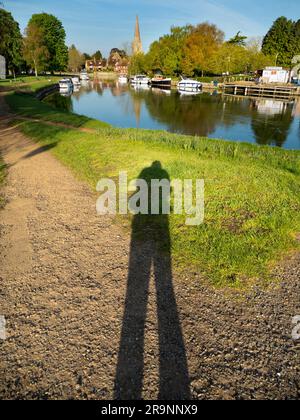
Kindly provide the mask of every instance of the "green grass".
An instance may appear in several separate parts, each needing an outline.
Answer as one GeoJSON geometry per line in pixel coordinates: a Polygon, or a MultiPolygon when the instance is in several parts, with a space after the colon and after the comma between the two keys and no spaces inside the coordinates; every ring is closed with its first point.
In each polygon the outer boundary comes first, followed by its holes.
{"type": "MultiPolygon", "coordinates": [[[[230,285],[240,287],[252,280],[260,279],[267,280],[270,267],[288,253],[300,246],[295,237],[300,230],[300,153],[268,147],[264,147],[171,134],[163,131],[154,131],[130,129],[119,129],[102,125],[96,134],[78,132],[74,130],[48,126],[42,123],[24,122],[21,127],[23,132],[36,141],[49,146],[56,157],[73,170],[78,177],[87,181],[94,190],[99,179],[103,177],[117,178],[120,171],[128,171],[129,179],[137,178],[143,169],[150,166],[155,161],[160,161],[171,179],[204,178],[206,186],[205,205],[206,215],[204,224],[197,227],[186,227],[184,216],[170,216],[173,261],[177,265],[194,269],[202,273],[214,284],[230,285]]],[[[94,122],[85,118],[53,110],[49,105],[40,103],[31,97],[14,94],[8,97],[8,103],[14,107],[15,112],[25,113],[54,121],[66,121],[78,126],[88,126],[94,122]]],[[[129,218],[123,218],[122,223],[129,227],[129,218]]]]}
{"type": "Polygon", "coordinates": [[[44,87],[52,85],[58,82],[62,78],[59,76],[41,76],[37,78],[32,76],[25,76],[23,77],[19,77],[15,79],[10,78],[5,80],[0,80],[0,91],[10,91],[19,90],[33,93],[44,87]]]}

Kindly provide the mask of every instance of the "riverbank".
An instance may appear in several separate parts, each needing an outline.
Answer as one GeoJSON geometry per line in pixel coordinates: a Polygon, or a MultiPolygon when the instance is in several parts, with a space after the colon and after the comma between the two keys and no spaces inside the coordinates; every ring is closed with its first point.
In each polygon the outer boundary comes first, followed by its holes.
{"type": "MultiPolygon", "coordinates": [[[[264,147],[170,134],[166,132],[131,129],[118,129],[88,118],[53,109],[49,105],[39,102],[31,95],[12,93],[5,98],[15,114],[22,116],[30,116],[41,120],[39,122],[23,121],[19,127],[22,132],[48,149],[75,173],[79,178],[88,182],[94,191],[99,178],[108,177],[117,178],[119,171],[127,171],[130,179],[137,178],[143,169],[150,166],[152,162],[159,160],[172,179],[204,178],[206,185],[206,217],[203,226],[191,228],[185,226],[183,216],[170,216],[173,261],[176,266],[195,270],[215,285],[243,287],[250,283],[263,282],[269,279],[273,268],[285,257],[300,247],[296,237],[300,229],[300,199],[298,194],[300,183],[300,153],[285,151],[276,148],[264,147]],[[47,126],[43,122],[65,122],[75,128],[47,126]],[[95,133],[86,133],[75,131],[76,127],[95,129],[95,133]]],[[[130,224],[130,219],[117,220],[128,230],[130,224]]]]}

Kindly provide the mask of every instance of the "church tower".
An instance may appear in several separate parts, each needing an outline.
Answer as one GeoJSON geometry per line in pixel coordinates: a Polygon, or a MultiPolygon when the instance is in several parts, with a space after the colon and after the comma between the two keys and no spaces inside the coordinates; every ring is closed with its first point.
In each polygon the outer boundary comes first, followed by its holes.
{"type": "Polygon", "coordinates": [[[135,33],[134,40],[132,44],[133,55],[135,55],[142,52],[142,44],[140,32],[139,21],[139,19],[137,15],[136,20],[135,33]]]}

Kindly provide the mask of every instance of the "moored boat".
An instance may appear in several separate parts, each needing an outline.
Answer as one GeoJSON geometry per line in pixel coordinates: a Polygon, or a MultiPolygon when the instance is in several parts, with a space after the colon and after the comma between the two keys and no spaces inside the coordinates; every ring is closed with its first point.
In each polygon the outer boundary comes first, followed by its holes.
{"type": "Polygon", "coordinates": [[[72,90],[73,88],[73,84],[71,79],[66,78],[59,81],[59,86],[60,90],[72,90]]]}
{"type": "Polygon", "coordinates": [[[158,88],[171,89],[172,79],[170,78],[165,78],[162,76],[157,76],[151,79],[151,86],[158,88]]]}
{"type": "Polygon", "coordinates": [[[149,85],[150,83],[150,79],[145,75],[134,75],[130,80],[131,84],[136,85],[149,85]]]}
{"type": "Polygon", "coordinates": [[[77,76],[73,77],[71,78],[73,79],[71,79],[74,86],[79,86],[80,84],[80,78],[77,76]]]}
{"type": "Polygon", "coordinates": [[[88,81],[89,80],[89,76],[87,72],[88,71],[83,70],[80,74],[80,80],[88,81]]]}
{"type": "Polygon", "coordinates": [[[178,84],[178,90],[182,92],[200,92],[202,89],[202,83],[195,80],[190,79],[186,79],[182,78],[182,79],[178,84]]]}
{"type": "Polygon", "coordinates": [[[128,82],[128,80],[127,75],[120,75],[118,79],[119,83],[123,84],[127,84],[128,82]]]}

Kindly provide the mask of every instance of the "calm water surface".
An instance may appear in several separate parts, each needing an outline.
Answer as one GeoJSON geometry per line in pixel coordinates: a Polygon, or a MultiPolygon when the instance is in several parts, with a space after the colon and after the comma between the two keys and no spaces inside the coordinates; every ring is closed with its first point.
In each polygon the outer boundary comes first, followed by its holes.
{"type": "Polygon", "coordinates": [[[58,93],[47,99],[48,101],[79,114],[105,121],[115,126],[124,128],[135,127],[150,129],[163,129],[172,132],[193,135],[197,135],[236,141],[240,141],[282,147],[288,149],[300,149],[300,100],[289,103],[270,99],[253,99],[224,96],[216,93],[204,93],[195,96],[181,95],[176,91],[170,92],[147,88],[137,89],[114,82],[90,82],[68,97],[59,97],[58,93]]]}

